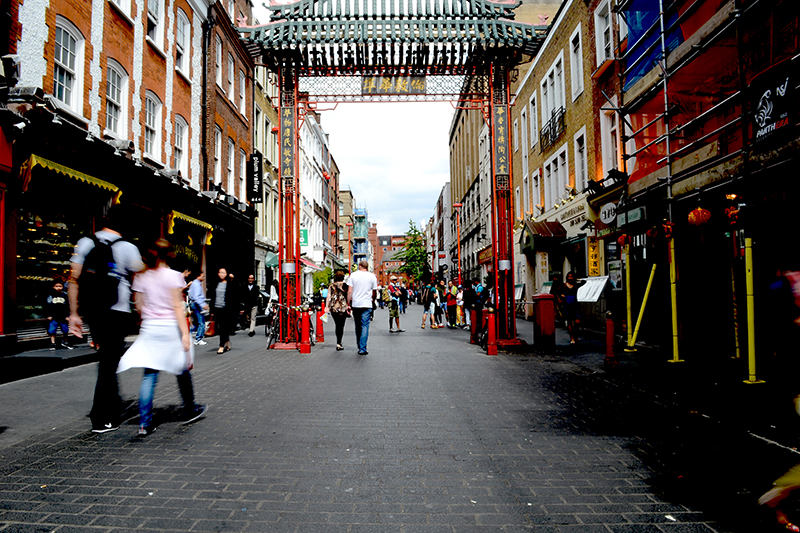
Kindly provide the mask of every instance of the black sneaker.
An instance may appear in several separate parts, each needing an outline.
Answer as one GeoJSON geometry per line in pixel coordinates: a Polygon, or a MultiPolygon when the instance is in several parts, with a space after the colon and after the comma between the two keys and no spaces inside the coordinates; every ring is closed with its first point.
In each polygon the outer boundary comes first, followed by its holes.
{"type": "Polygon", "coordinates": [[[180,423],[182,425],[186,425],[198,420],[204,416],[208,409],[208,405],[202,404],[204,405],[197,405],[191,410],[185,412],[181,418],[180,423]]]}
{"type": "Polygon", "coordinates": [[[138,435],[143,437],[151,435],[156,429],[156,427],[151,425],[152,426],[147,426],[139,425],[138,435]]]}
{"type": "Polygon", "coordinates": [[[56,349],[56,344],[52,343],[50,346],[50,351],[55,351],[56,349]]]}
{"type": "Polygon", "coordinates": [[[113,423],[109,422],[109,423],[103,425],[93,426],[91,431],[94,433],[100,434],[112,431],[119,430],[119,423],[113,423]]]}

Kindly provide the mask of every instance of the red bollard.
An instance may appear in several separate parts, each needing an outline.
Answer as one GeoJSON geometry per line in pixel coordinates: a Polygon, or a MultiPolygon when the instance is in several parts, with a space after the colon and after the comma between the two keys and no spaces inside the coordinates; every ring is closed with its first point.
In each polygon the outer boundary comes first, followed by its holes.
{"type": "Polygon", "coordinates": [[[498,355],[496,340],[496,328],[494,308],[487,308],[488,316],[488,325],[487,329],[488,335],[487,351],[487,355],[494,356],[498,355]]]}
{"type": "Polygon", "coordinates": [[[470,311],[470,344],[478,344],[478,333],[480,329],[479,318],[479,314],[473,307],[470,311]]]}
{"type": "Polygon", "coordinates": [[[320,343],[324,343],[324,333],[322,317],[325,313],[325,303],[324,299],[321,303],[320,308],[316,314],[316,326],[315,330],[316,334],[316,342],[320,343]]]}
{"type": "Polygon", "coordinates": [[[604,361],[604,368],[609,369],[615,368],[618,364],[614,351],[615,336],[614,331],[614,324],[611,311],[606,313],[606,355],[604,361]]]}
{"type": "Polygon", "coordinates": [[[310,335],[310,322],[309,311],[306,309],[302,311],[301,324],[301,331],[300,354],[311,354],[310,335]]]}

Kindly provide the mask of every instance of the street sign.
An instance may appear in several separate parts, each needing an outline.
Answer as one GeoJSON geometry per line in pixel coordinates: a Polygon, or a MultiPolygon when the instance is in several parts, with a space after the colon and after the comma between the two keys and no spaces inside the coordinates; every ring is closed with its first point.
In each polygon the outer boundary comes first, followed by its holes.
{"type": "Polygon", "coordinates": [[[302,247],[306,247],[309,245],[308,234],[308,229],[300,229],[300,246],[302,247]]]}

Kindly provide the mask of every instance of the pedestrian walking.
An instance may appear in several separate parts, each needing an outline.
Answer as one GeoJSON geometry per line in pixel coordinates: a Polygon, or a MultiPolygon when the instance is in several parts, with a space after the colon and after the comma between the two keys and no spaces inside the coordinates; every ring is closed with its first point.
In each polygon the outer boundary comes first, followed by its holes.
{"type": "Polygon", "coordinates": [[[409,291],[406,285],[405,279],[400,283],[400,312],[405,315],[408,304],[409,300],[409,291]]]}
{"type": "Polygon", "coordinates": [[[242,312],[249,325],[249,329],[248,336],[255,336],[256,317],[258,313],[258,301],[260,294],[259,288],[256,284],[254,274],[249,274],[246,285],[242,288],[242,312]]]}
{"type": "Polygon", "coordinates": [[[465,327],[464,308],[464,303],[463,298],[464,292],[460,285],[457,289],[456,300],[457,311],[456,324],[457,327],[465,327]]]}
{"type": "Polygon", "coordinates": [[[565,282],[558,290],[556,295],[564,318],[569,335],[571,344],[577,343],[577,330],[580,324],[580,320],[579,307],[577,299],[577,292],[581,283],[576,279],[574,272],[568,272],[566,276],[565,282]]]}
{"type": "Polygon", "coordinates": [[[344,280],[345,275],[343,271],[337,271],[334,275],[334,281],[328,290],[328,295],[326,301],[326,307],[334,321],[335,326],[336,344],[336,350],[339,351],[343,350],[343,337],[346,320],[349,315],[347,300],[347,288],[345,287],[344,280]]]}
{"type": "Polygon", "coordinates": [[[153,396],[160,370],[176,374],[183,405],[179,419],[184,423],[194,421],[203,416],[208,407],[195,404],[193,386],[190,371],[193,367],[193,348],[186,318],[182,292],[186,284],[182,274],[169,268],[166,261],[170,248],[167,240],[159,239],[146,256],[147,269],[134,278],[132,287],[136,309],[141,314],[142,322],[138,338],[121,359],[117,369],[118,373],[133,368],[144,368],[139,394],[139,404],[140,422],[138,434],[145,437],[155,430],[152,420],[153,396]]]}
{"type": "Polygon", "coordinates": [[[470,282],[463,291],[463,303],[465,318],[465,329],[470,328],[472,317],[471,318],[472,311],[475,307],[476,299],[475,287],[478,283],[477,279],[470,282]]]}
{"type": "Polygon", "coordinates": [[[216,333],[219,335],[219,347],[217,353],[221,354],[231,349],[230,337],[231,331],[234,326],[234,320],[236,304],[235,290],[232,287],[232,283],[228,276],[227,269],[223,267],[218,270],[218,282],[215,289],[213,307],[216,333]]]}
{"type": "Polygon", "coordinates": [[[400,333],[406,331],[400,328],[400,301],[401,293],[400,288],[397,284],[397,276],[391,276],[389,285],[387,289],[390,299],[388,304],[389,306],[389,331],[392,332],[396,331],[400,333]],[[395,321],[397,328],[393,330],[393,320],[395,321]]]}
{"type": "Polygon", "coordinates": [[[434,316],[436,324],[436,330],[444,327],[442,318],[446,311],[446,301],[444,280],[441,280],[435,284],[435,304],[436,304],[434,316]]]}
{"type": "Polygon", "coordinates": [[[347,281],[348,289],[348,308],[352,313],[355,325],[355,333],[358,345],[358,355],[368,355],[367,347],[369,327],[377,297],[378,284],[376,276],[368,270],[369,264],[367,260],[361,260],[358,266],[358,270],[350,275],[347,281]]]}
{"type": "Polygon", "coordinates": [[[194,344],[198,346],[204,346],[208,344],[204,339],[206,328],[205,317],[209,312],[209,308],[203,286],[205,279],[205,273],[201,271],[189,287],[188,294],[189,304],[194,320],[195,335],[194,344]]]}
{"type": "Polygon", "coordinates": [[[423,306],[423,313],[421,329],[425,329],[425,323],[430,315],[430,325],[431,329],[436,329],[434,317],[435,311],[435,297],[436,291],[432,283],[427,283],[423,288],[420,294],[421,302],[423,306]]]}
{"type": "Polygon", "coordinates": [[[123,204],[115,204],[108,210],[103,228],[93,235],[79,240],[72,258],[68,292],[70,309],[69,332],[82,339],[84,318],[89,325],[95,345],[99,347],[98,374],[90,416],[93,433],[103,433],[119,429],[122,407],[116,370],[125,348],[125,337],[131,314],[130,297],[132,276],[143,268],[140,252],[135,245],[122,239],[130,222],[129,209],[123,204]]]}
{"type": "Polygon", "coordinates": [[[449,280],[445,296],[447,304],[447,318],[448,326],[451,330],[456,327],[457,311],[457,287],[449,280]]]}

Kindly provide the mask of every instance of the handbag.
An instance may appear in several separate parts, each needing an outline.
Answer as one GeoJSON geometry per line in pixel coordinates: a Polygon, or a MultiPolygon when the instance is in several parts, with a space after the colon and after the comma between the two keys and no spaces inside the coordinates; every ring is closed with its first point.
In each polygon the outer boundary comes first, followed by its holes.
{"type": "Polygon", "coordinates": [[[321,320],[323,323],[327,323],[328,321],[329,315],[328,311],[321,316],[321,320]]]}

